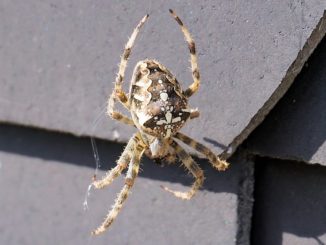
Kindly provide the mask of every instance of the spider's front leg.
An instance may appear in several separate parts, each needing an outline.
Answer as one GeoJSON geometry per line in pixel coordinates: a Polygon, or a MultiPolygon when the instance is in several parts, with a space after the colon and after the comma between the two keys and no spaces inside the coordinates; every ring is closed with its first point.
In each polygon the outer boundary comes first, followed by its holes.
{"type": "Polygon", "coordinates": [[[142,19],[136,27],[133,32],[126,45],[122,56],[120,61],[118,74],[117,74],[115,82],[115,88],[108,101],[108,105],[107,110],[108,114],[114,119],[121,121],[129,125],[134,125],[133,121],[131,119],[117,111],[114,110],[114,106],[117,99],[118,100],[123,104],[123,106],[129,110],[129,103],[128,98],[126,94],[122,89],[122,85],[124,78],[128,60],[131,53],[131,50],[134,45],[135,41],[136,38],[141,28],[148,18],[150,16],[146,15],[142,19]]]}
{"type": "Polygon", "coordinates": [[[192,186],[190,190],[186,192],[174,191],[166,187],[163,187],[163,189],[173,194],[177,197],[185,200],[189,200],[197,191],[202,185],[204,180],[204,176],[203,172],[198,165],[186,151],[174,141],[173,141],[170,148],[174,148],[175,151],[178,157],[179,157],[183,164],[190,173],[195,177],[195,181],[192,186]]]}
{"type": "Polygon", "coordinates": [[[176,138],[180,140],[184,143],[188,145],[204,155],[211,163],[213,166],[215,168],[220,171],[223,171],[227,169],[229,165],[229,163],[224,160],[221,159],[216,155],[207,147],[191,138],[179,132],[178,132],[173,136],[176,138]]]}
{"type": "Polygon", "coordinates": [[[97,229],[92,232],[92,235],[98,235],[106,231],[116,218],[122,207],[129,194],[130,190],[131,189],[138,174],[139,170],[140,159],[145,149],[145,147],[142,142],[138,142],[135,146],[133,151],[133,155],[129,164],[128,171],[125,179],[125,183],[123,188],[118,195],[112,208],[103,222],[97,229]]]}
{"type": "Polygon", "coordinates": [[[198,91],[200,83],[200,75],[199,71],[197,58],[195,44],[194,40],[193,40],[189,31],[184,25],[180,18],[178,17],[174,11],[170,9],[171,10],[169,10],[173,18],[174,18],[181,28],[181,30],[183,33],[187,42],[191,58],[190,60],[191,62],[192,76],[194,81],[187,90],[184,91],[184,96],[188,97],[192,96],[194,93],[198,91]]]}

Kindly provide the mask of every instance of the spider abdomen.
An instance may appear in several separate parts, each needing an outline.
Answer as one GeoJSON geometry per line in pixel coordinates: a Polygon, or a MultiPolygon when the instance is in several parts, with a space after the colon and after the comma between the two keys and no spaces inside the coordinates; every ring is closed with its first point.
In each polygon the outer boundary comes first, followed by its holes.
{"type": "Polygon", "coordinates": [[[163,66],[157,62],[152,60],[145,60],[147,61],[139,62],[135,69],[134,80],[132,82],[130,94],[133,119],[137,121],[136,124],[139,129],[155,137],[168,138],[177,132],[184,124],[190,115],[190,111],[187,105],[187,100],[183,94],[179,84],[173,75],[163,66]]]}

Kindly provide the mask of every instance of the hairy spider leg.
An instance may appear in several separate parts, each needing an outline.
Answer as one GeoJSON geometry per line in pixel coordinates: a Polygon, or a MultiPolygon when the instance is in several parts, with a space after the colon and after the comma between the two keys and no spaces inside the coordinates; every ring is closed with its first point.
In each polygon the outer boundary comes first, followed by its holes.
{"type": "Polygon", "coordinates": [[[176,21],[179,25],[185,37],[185,39],[188,44],[189,52],[190,50],[192,75],[194,81],[189,87],[189,88],[184,91],[184,96],[188,97],[192,96],[194,93],[198,91],[200,83],[200,76],[197,59],[195,44],[194,40],[193,40],[189,31],[184,25],[182,21],[181,20],[172,9],[169,10],[172,16],[176,21]]]}
{"type": "Polygon", "coordinates": [[[133,135],[133,136],[129,141],[125,149],[120,157],[117,162],[117,164],[115,167],[108,171],[106,175],[100,180],[98,180],[93,182],[93,186],[97,189],[101,189],[111,184],[115,178],[116,178],[121,175],[122,171],[127,167],[131,159],[136,146],[140,141],[140,138],[139,133],[137,133],[133,135]]]}
{"type": "Polygon", "coordinates": [[[200,115],[200,113],[198,109],[191,109],[190,112],[190,119],[194,119],[199,117],[200,115]]]}
{"type": "Polygon", "coordinates": [[[115,92],[113,92],[110,97],[108,103],[107,111],[110,116],[114,119],[122,122],[128,125],[134,126],[134,123],[132,119],[115,110],[114,107],[116,101],[115,92]]]}
{"type": "Polygon", "coordinates": [[[135,40],[141,28],[148,18],[150,16],[146,14],[138,24],[134,30],[126,45],[122,56],[120,61],[118,74],[117,74],[115,82],[115,88],[108,101],[107,113],[114,119],[121,121],[129,125],[134,125],[131,119],[117,111],[114,110],[114,106],[117,99],[129,110],[129,103],[127,95],[125,93],[122,88],[122,84],[124,79],[125,73],[126,68],[129,57],[130,56],[132,47],[134,46],[135,40]]]}
{"type": "Polygon", "coordinates": [[[195,149],[197,151],[203,154],[211,163],[213,167],[220,171],[223,171],[227,169],[229,165],[226,161],[221,159],[216,155],[207,147],[191,138],[179,132],[178,132],[173,136],[176,138],[180,140],[184,143],[195,149]]]}
{"type": "Polygon", "coordinates": [[[141,157],[145,149],[145,147],[140,141],[139,143],[135,145],[134,153],[129,164],[128,171],[125,179],[125,183],[122,189],[118,195],[116,199],[114,204],[103,222],[99,227],[92,232],[92,235],[98,235],[106,231],[116,218],[122,207],[128,196],[136,178],[138,174],[139,170],[139,166],[141,157]]]}
{"type": "Polygon", "coordinates": [[[202,185],[204,180],[204,175],[202,170],[198,165],[192,158],[179,144],[174,141],[173,141],[171,145],[172,148],[174,148],[175,152],[182,162],[182,163],[190,173],[194,176],[195,180],[189,191],[185,192],[178,191],[174,191],[166,187],[161,187],[165,190],[171,193],[175,196],[184,200],[188,200],[192,198],[197,191],[202,185]]]}

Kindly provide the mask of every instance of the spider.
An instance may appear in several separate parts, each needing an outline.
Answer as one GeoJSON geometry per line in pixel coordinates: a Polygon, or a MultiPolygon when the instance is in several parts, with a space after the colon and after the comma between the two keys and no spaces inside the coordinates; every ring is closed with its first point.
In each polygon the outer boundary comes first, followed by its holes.
{"type": "Polygon", "coordinates": [[[125,93],[122,88],[126,66],[129,57],[136,38],[141,28],[150,15],[145,15],[134,30],[125,47],[119,66],[119,70],[115,82],[115,87],[108,101],[107,111],[112,118],[129,125],[135,126],[138,130],[129,141],[121,156],[118,160],[116,166],[112,169],[100,180],[94,179],[93,186],[97,189],[103,188],[111,184],[113,180],[119,176],[125,168],[128,168],[123,188],[117,197],[114,204],[103,222],[92,234],[97,235],[106,231],[116,218],[129,194],[139,171],[140,159],[144,153],[152,159],[164,159],[172,163],[178,157],[187,170],[192,174],[195,180],[189,191],[186,192],[174,191],[164,186],[163,189],[184,200],[189,200],[203,184],[204,179],[204,175],[202,170],[188,153],[175,140],[179,140],[204,155],[210,161],[214,168],[221,171],[226,169],[229,165],[226,161],[222,160],[208,148],[189,137],[179,132],[187,120],[199,117],[199,110],[188,108],[188,98],[192,96],[198,90],[200,82],[200,75],[197,62],[195,44],[188,30],[174,11],[170,9],[169,11],[181,28],[190,51],[193,82],[186,90],[182,90],[181,86],[173,74],[164,66],[157,61],[152,59],[146,59],[137,63],[134,69],[130,87],[129,94],[125,93]],[[129,110],[131,114],[131,118],[128,117],[115,110],[114,106],[117,101],[121,102],[124,107],[129,110]]]}

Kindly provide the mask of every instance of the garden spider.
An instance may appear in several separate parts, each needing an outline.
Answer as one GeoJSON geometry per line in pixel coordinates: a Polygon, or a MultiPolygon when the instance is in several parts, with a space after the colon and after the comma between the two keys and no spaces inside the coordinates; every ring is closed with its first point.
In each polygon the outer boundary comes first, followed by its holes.
{"type": "Polygon", "coordinates": [[[121,156],[118,160],[116,166],[112,169],[100,180],[94,180],[93,185],[95,188],[100,189],[111,184],[113,180],[119,176],[124,169],[128,167],[124,187],[118,195],[113,206],[101,226],[92,232],[93,235],[97,235],[107,230],[117,216],[124,202],[127,198],[137,176],[141,157],[144,153],[154,159],[166,159],[173,163],[176,157],[181,160],[186,169],[194,176],[195,180],[189,191],[185,192],[175,191],[162,187],[167,191],[182,199],[189,200],[203,184],[204,178],[203,172],[188,153],[179,145],[175,139],[179,140],[206,156],[216,170],[225,170],[228,166],[227,162],[218,158],[211,150],[182,133],[178,132],[188,119],[195,118],[199,116],[198,110],[189,108],[187,104],[188,98],[198,90],[200,82],[200,76],[197,61],[195,45],[189,32],[180,19],[173,10],[169,10],[173,18],[177,21],[184,35],[190,51],[193,82],[187,90],[182,90],[177,80],[170,71],[157,61],[149,59],[138,62],[133,72],[129,93],[127,96],[122,88],[127,62],[129,57],[137,35],[149,16],[144,16],[133,32],[124,49],[115,83],[115,88],[108,101],[108,113],[112,118],[136,127],[138,130],[129,141],[121,156]],[[114,107],[116,101],[122,102],[120,103],[131,112],[132,119],[115,110],[114,107]]]}

